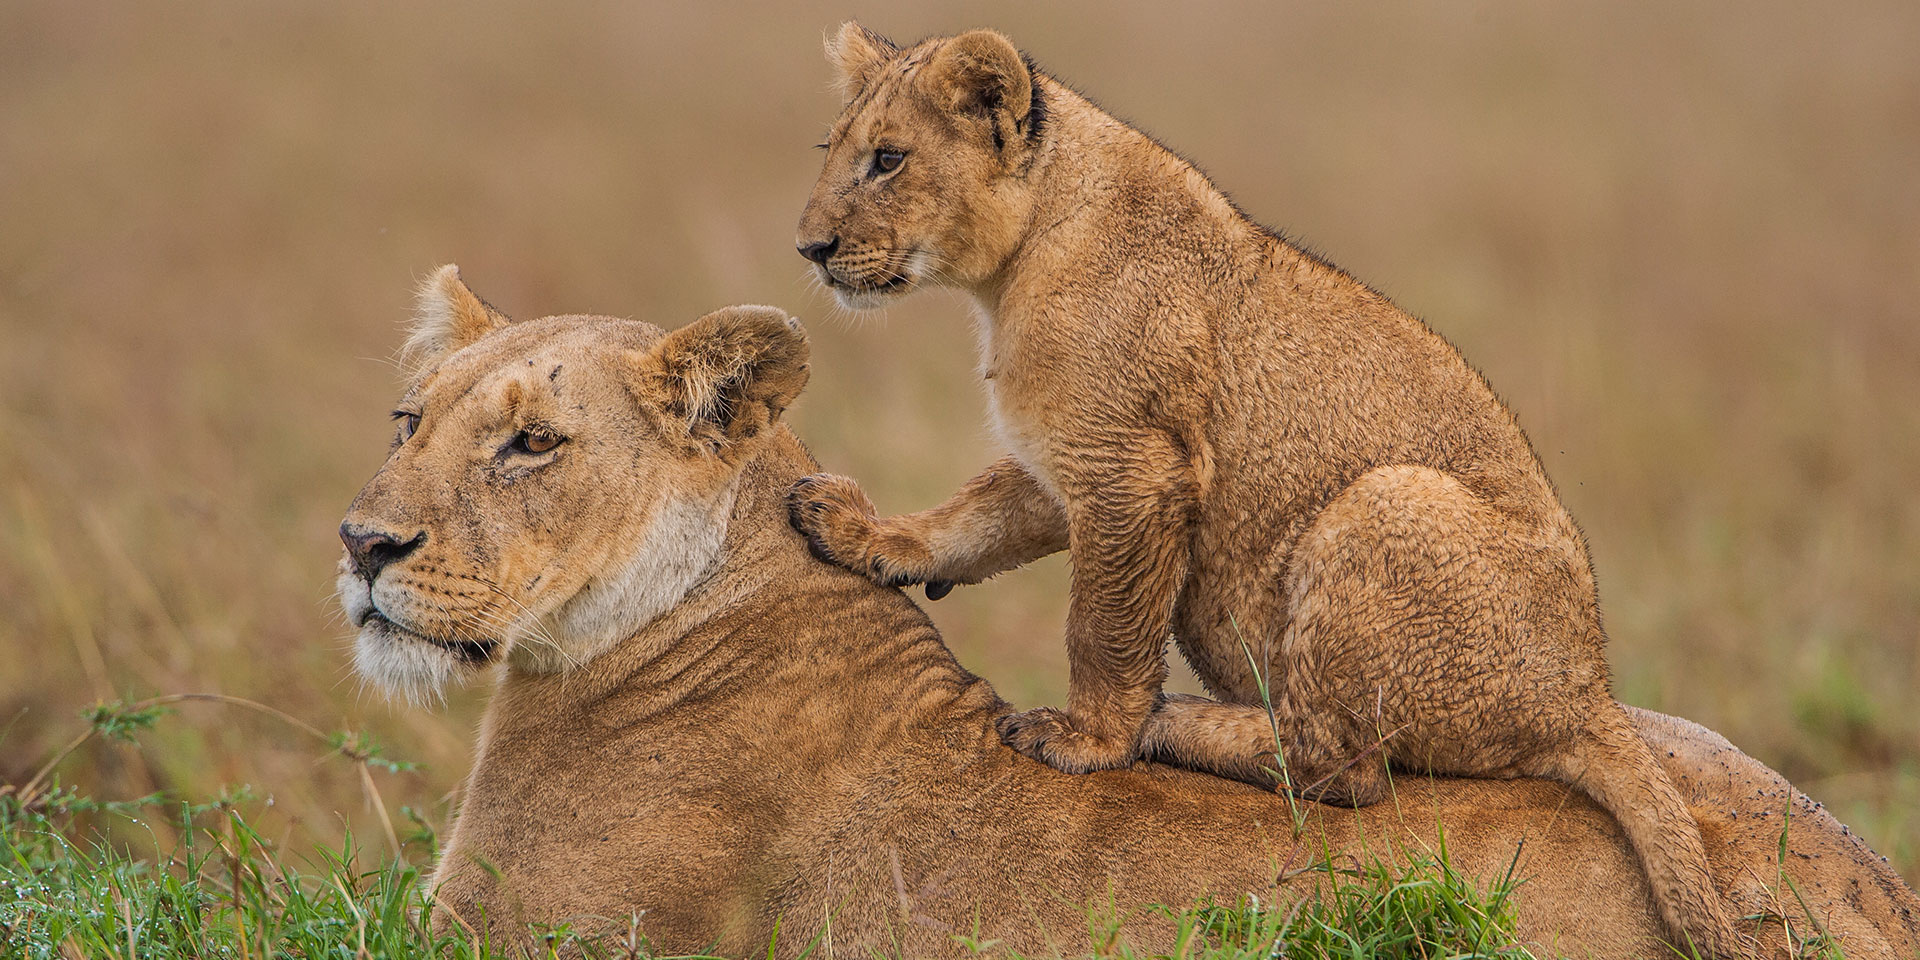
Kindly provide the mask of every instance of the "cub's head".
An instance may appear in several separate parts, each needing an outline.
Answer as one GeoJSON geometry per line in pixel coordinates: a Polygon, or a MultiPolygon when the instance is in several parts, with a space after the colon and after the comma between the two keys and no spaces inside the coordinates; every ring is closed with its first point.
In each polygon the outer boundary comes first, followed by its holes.
{"type": "Polygon", "coordinates": [[[1030,64],[1006,37],[989,29],[929,40],[904,50],[851,21],[827,45],[829,58],[838,69],[847,104],[825,142],[826,162],[798,227],[797,245],[846,307],[874,307],[925,282],[968,287],[993,277],[1017,245],[1031,206],[1026,176],[1039,149],[1046,111],[1039,80],[1030,64]]]}
{"type": "Polygon", "coordinates": [[[354,500],[340,529],[345,549],[336,586],[347,617],[357,629],[356,667],[369,682],[414,699],[434,695],[451,677],[504,659],[538,673],[578,666],[626,638],[675,604],[716,567],[739,475],[807,380],[808,343],[797,324],[776,308],[726,307],[670,334],[643,322],[588,316],[561,316],[514,323],[472,294],[450,264],[425,283],[405,358],[412,385],[393,410],[397,429],[387,461],[354,500]]]}

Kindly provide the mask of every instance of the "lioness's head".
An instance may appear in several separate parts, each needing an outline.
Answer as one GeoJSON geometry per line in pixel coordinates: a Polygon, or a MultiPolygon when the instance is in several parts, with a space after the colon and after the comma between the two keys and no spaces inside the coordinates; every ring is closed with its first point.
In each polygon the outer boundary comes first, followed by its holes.
{"type": "Polygon", "coordinates": [[[669,334],[647,323],[594,316],[559,316],[515,323],[473,295],[450,264],[425,283],[405,359],[411,385],[394,410],[397,429],[387,461],[354,500],[339,531],[346,548],[336,586],[348,619],[357,627],[356,665],[363,678],[415,699],[436,693],[450,677],[503,659],[539,673],[566,669],[609,649],[670,608],[715,567],[740,472],[807,380],[808,341],[796,323],[776,308],[754,306],[726,307],[669,334]]]}
{"type": "Polygon", "coordinates": [[[1005,36],[988,29],[928,40],[904,50],[850,21],[827,44],[829,58],[839,71],[847,105],[828,134],[825,165],[798,226],[797,245],[845,306],[874,307],[927,281],[969,287],[994,275],[1013,251],[1028,219],[1029,196],[1024,177],[1038,149],[1046,105],[1034,69],[1005,36]]]}

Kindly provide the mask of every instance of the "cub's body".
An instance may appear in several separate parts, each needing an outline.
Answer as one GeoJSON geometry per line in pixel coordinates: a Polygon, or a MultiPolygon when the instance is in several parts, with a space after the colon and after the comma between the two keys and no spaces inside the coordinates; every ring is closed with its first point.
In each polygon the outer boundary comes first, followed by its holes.
{"type": "MultiPolygon", "coordinates": [[[[1593,594],[1584,544],[1513,416],[1446,340],[1353,278],[1239,218],[1204,181],[1186,176],[1145,136],[1129,131],[1137,163],[1172,190],[1088,209],[1053,228],[1049,254],[1013,264],[1005,289],[980,296],[990,330],[981,359],[997,433],[1049,493],[1075,488],[1085,460],[1102,453],[1166,449],[1182,455],[1120,463],[1191,491],[1188,565],[1173,612],[1174,637],[1209,689],[1228,700],[1259,702],[1243,639],[1280,686],[1327,670],[1288,670],[1276,645],[1294,617],[1286,594],[1295,552],[1328,505],[1377,468],[1425,467],[1444,474],[1491,510],[1546,535],[1538,561],[1584,577],[1578,586],[1593,594]]],[[[1556,611],[1586,621],[1577,639],[1603,644],[1596,611],[1556,611]]],[[[1049,98],[1055,118],[1075,110],[1064,89],[1049,98]]],[[[1378,681],[1376,671],[1356,668],[1336,673],[1378,681]]],[[[1056,163],[1070,163],[1077,150],[1062,143],[1056,163]]],[[[1605,681],[1588,671],[1579,694],[1605,681]]],[[[1402,495],[1422,495],[1422,473],[1402,495]]],[[[1066,179],[1095,179],[1099,173],[1083,170],[1066,179]]],[[[1369,642],[1369,658],[1389,653],[1369,642]]]]}
{"type": "Polygon", "coordinates": [[[941,506],[880,521],[853,481],[822,474],[795,486],[792,517],[818,554],[888,584],[926,583],[932,596],[1065,547],[1072,550],[1069,704],[1007,717],[1000,727],[1009,744],[1064,771],[1085,772],[1154,757],[1357,806],[1388,795],[1388,768],[1490,777],[1544,776],[1575,784],[1617,815],[1640,853],[1675,938],[1719,956],[1740,951],[1690,813],[1610,693],[1596,590],[1585,545],[1510,412],[1448,343],[1365,285],[1248,220],[1194,167],[1033,67],[1001,35],[981,30],[900,49],[852,24],[832,44],[850,98],[829,139],[827,164],[800,224],[800,247],[848,305],[872,305],[929,282],[968,289],[982,308],[981,363],[996,423],[1012,451],[941,506]],[[1169,632],[1220,703],[1160,695],[1169,632]]]}

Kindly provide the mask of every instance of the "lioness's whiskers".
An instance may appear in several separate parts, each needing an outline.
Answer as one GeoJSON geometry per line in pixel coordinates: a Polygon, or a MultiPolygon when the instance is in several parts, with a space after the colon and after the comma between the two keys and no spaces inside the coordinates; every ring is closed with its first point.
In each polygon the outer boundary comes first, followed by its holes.
{"type": "Polygon", "coordinates": [[[467,578],[482,585],[520,610],[523,616],[510,620],[497,613],[492,614],[501,621],[504,630],[509,632],[517,626],[526,631],[530,640],[553,651],[571,668],[580,666],[580,662],[553,637],[540,616],[525,606],[522,602],[495,583],[485,578],[475,576],[467,578]]]}

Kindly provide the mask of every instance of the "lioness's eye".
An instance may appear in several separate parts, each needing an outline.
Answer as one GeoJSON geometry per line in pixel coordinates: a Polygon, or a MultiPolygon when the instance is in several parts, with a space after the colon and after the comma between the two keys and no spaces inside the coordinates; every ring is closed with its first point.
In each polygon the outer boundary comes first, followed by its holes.
{"type": "Polygon", "coordinates": [[[875,151],[873,162],[873,169],[876,174],[890,173],[900,167],[904,160],[905,152],[897,150],[883,148],[875,151]]]}
{"type": "Polygon", "coordinates": [[[421,414],[405,411],[394,411],[392,415],[393,419],[399,422],[399,440],[403,442],[411,437],[417,430],[421,421],[421,414]]]}
{"type": "Polygon", "coordinates": [[[537,455],[551,451],[563,442],[564,438],[552,433],[541,430],[520,430],[509,443],[509,449],[514,452],[537,455]]]}

